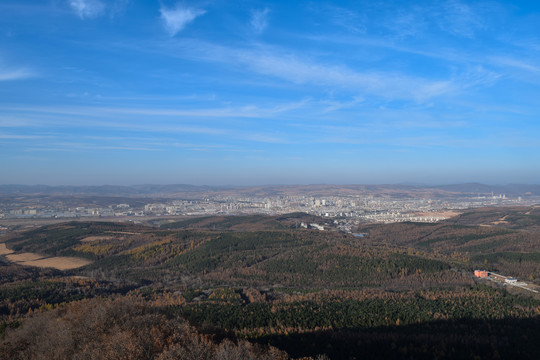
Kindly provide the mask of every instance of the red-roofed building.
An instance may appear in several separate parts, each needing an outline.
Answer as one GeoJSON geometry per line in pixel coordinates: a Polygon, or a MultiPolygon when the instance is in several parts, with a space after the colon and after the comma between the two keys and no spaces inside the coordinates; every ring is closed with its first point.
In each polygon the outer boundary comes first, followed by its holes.
{"type": "Polygon", "coordinates": [[[479,278],[484,278],[488,277],[489,273],[488,271],[484,270],[475,270],[474,273],[475,276],[479,278]]]}

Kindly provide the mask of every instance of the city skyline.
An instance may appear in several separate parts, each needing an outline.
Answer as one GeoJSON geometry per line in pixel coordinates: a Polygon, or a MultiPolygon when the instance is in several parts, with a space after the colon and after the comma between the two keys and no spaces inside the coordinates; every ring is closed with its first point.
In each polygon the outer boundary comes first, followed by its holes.
{"type": "Polygon", "coordinates": [[[94,185],[111,184],[173,184],[218,185],[419,183],[424,184],[480,183],[495,184],[540,183],[540,107],[540,4],[518,1],[473,2],[469,1],[372,2],[333,1],[323,2],[243,1],[232,4],[225,1],[52,0],[48,1],[5,1],[0,4],[0,184],[94,185]]]}

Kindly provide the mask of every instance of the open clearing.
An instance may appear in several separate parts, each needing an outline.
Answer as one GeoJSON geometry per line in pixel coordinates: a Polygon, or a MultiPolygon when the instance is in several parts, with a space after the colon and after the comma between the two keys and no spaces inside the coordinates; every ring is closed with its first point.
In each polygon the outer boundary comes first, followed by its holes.
{"type": "Polygon", "coordinates": [[[59,270],[66,270],[78,268],[87,265],[93,262],[87,259],[72,257],[52,257],[50,258],[46,258],[30,261],[26,261],[19,264],[28,266],[32,266],[44,268],[50,267],[55,268],[59,270]]]}
{"type": "Polygon", "coordinates": [[[17,264],[27,266],[31,266],[43,268],[47,268],[48,267],[60,270],[68,270],[78,268],[89,264],[93,261],[87,259],[74,257],[45,257],[41,255],[33,253],[23,253],[17,254],[6,247],[5,243],[0,243],[0,256],[4,255],[6,259],[17,264]]]}
{"type": "Polygon", "coordinates": [[[508,221],[505,220],[509,217],[508,216],[507,214],[506,216],[504,216],[497,220],[492,222],[492,224],[497,225],[504,224],[508,224],[508,221]]]}
{"type": "Polygon", "coordinates": [[[413,213],[416,215],[414,216],[427,217],[447,218],[451,218],[459,215],[463,212],[453,211],[435,211],[433,212],[419,212],[413,213]]]}
{"type": "Polygon", "coordinates": [[[85,238],[79,241],[84,242],[94,242],[99,241],[115,239],[111,236],[90,236],[85,238]]]}
{"type": "Polygon", "coordinates": [[[133,232],[117,231],[107,231],[107,233],[118,234],[136,235],[138,235],[141,233],[137,232],[133,232]]]}
{"type": "Polygon", "coordinates": [[[29,261],[33,261],[35,260],[42,259],[44,256],[38,254],[32,253],[23,253],[15,254],[17,253],[13,253],[6,256],[7,259],[13,262],[21,263],[29,261]]]}
{"type": "Polygon", "coordinates": [[[13,251],[7,248],[5,244],[6,243],[0,243],[0,255],[7,255],[13,253],[13,251]]]}

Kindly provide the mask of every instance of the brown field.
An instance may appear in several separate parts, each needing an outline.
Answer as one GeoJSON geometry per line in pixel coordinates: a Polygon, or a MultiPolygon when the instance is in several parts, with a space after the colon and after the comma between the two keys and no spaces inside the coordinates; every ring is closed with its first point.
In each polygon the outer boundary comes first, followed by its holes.
{"type": "Polygon", "coordinates": [[[37,260],[21,262],[20,265],[32,266],[44,268],[50,267],[55,268],[59,270],[66,270],[78,268],[87,265],[93,262],[87,259],[72,257],[52,257],[50,258],[45,258],[37,260]]]}
{"type": "Polygon", "coordinates": [[[457,216],[461,214],[461,212],[455,211],[441,211],[439,212],[419,212],[415,213],[416,216],[429,217],[440,217],[449,218],[457,216]]]}
{"type": "Polygon", "coordinates": [[[13,253],[11,254],[6,256],[7,259],[13,262],[22,263],[35,260],[42,259],[44,256],[38,254],[32,253],[21,253],[17,254],[13,253]]]}
{"type": "Polygon", "coordinates": [[[8,249],[7,248],[5,244],[6,243],[0,243],[0,255],[7,255],[13,253],[13,251],[8,249]]]}
{"type": "Polygon", "coordinates": [[[7,255],[13,253],[13,250],[9,250],[4,243],[0,243],[0,255],[7,255]]]}
{"type": "Polygon", "coordinates": [[[23,253],[17,254],[6,247],[5,243],[0,243],[0,255],[5,255],[6,259],[17,264],[27,266],[33,266],[43,268],[51,267],[60,270],[70,270],[90,264],[92,261],[87,259],[72,257],[45,257],[41,255],[33,253],[23,253]]]}
{"type": "Polygon", "coordinates": [[[492,224],[497,225],[502,224],[506,224],[509,222],[505,220],[509,217],[508,216],[507,214],[506,216],[504,216],[497,220],[492,222],[492,224]]]}
{"type": "Polygon", "coordinates": [[[110,240],[115,238],[111,236],[90,236],[80,240],[82,242],[93,242],[105,240],[110,240]]]}
{"type": "Polygon", "coordinates": [[[109,231],[106,233],[119,234],[136,235],[141,234],[138,232],[130,232],[114,231],[109,231]]]}

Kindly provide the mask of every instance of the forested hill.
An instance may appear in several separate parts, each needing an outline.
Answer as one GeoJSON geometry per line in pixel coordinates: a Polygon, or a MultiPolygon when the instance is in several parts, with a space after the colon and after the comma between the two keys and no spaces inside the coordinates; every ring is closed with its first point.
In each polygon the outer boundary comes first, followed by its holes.
{"type": "Polygon", "coordinates": [[[404,247],[419,251],[423,251],[449,258],[460,258],[471,266],[479,267],[510,274],[519,278],[531,280],[540,279],[540,207],[506,207],[502,208],[484,208],[468,211],[456,217],[437,223],[430,224],[416,223],[374,224],[363,226],[358,230],[367,234],[365,242],[373,245],[382,245],[404,247]]]}
{"type": "Polygon", "coordinates": [[[37,358],[37,353],[48,354],[56,347],[66,346],[61,354],[101,356],[96,351],[100,348],[112,357],[126,351],[135,354],[144,350],[149,359],[200,358],[200,348],[207,348],[206,359],[220,359],[231,354],[242,360],[266,356],[302,358],[326,355],[333,359],[374,358],[450,359],[534,358],[539,352],[540,300],[525,291],[509,291],[488,281],[473,279],[472,270],[479,267],[501,271],[531,282],[540,280],[537,208],[476,209],[444,222],[433,224],[407,223],[363,226],[357,229],[366,236],[358,237],[333,230],[323,231],[298,228],[298,222],[323,221],[303,214],[281,216],[209,217],[178,221],[157,221],[161,226],[146,226],[127,223],[74,221],[6,235],[0,241],[11,254],[0,257],[0,335],[6,338],[0,348],[10,358],[37,358]],[[83,258],[91,261],[88,265],[65,271],[24,266],[8,261],[12,254],[31,254],[56,258],[83,258]],[[113,321],[118,342],[123,335],[126,343],[115,348],[109,338],[98,335],[101,304],[113,321]],[[85,340],[80,340],[85,328],[75,326],[83,308],[91,309],[94,319],[85,340]],[[149,344],[143,334],[148,328],[155,333],[156,343],[149,344]],[[69,350],[77,342],[85,346],[69,350]]]}
{"type": "Polygon", "coordinates": [[[200,282],[214,286],[253,286],[262,287],[277,284],[283,287],[302,289],[381,287],[401,287],[405,284],[436,283],[445,281],[461,283],[468,282],[468,277],[461,277],[446,260],[424,251],[411,252],[391,246],[371,246],[358,241],[354,236],[340,233],[288,228],[284,224],[292,223],[292,219],[279,220],[257,216],[255,223],[253,217],[246,217],[242,226],[237,223],[243,219],[235,216],[224,223],[223,219],[217,218],[211,221],[204,219],[195,225],[205,224],[212,228],[214,224],[231,228],[261,227],[268,230],[239,231],[198,229],[164,230],[136,225],[92,222],[75,222],[52,225],[23,233],[12,234],[5,239],[7,247],[17,252],[26,252],[66,257],[80,257],[92,260],[92,264],[72,272],[77,275],[96,277],[107,280],[111,278],[137,283],[152,283],[157,282],[171,286],[190,285],[200,282]],[[179,284],[179,278],[184,280],[179,284]]]}

